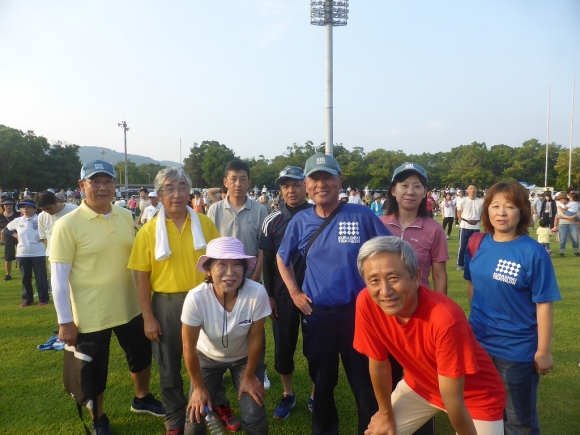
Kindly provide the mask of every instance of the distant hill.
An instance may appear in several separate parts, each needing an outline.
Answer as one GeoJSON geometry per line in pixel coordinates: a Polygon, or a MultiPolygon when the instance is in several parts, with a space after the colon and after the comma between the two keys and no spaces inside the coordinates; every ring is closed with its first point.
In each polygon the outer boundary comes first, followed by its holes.
{"type": "MultiPolygon", "coordinates": [[[[104,160],[113,164],[114,164],[120,161],[124,161],[124,153],[118,152],[108,148],[103,147],[85,146],[81,146],[79,150],[79,158],[83,164],[88,161],[93,160],[102,159],[101,150],[104,150],[104,160]]],[[[149,157],[132,154],[127,154],[127,158],[139,166],[146,163],[157,164],[168,166],[179,167],[183,165],[179,163],[171,161],[158,161],[149,157]]]]}

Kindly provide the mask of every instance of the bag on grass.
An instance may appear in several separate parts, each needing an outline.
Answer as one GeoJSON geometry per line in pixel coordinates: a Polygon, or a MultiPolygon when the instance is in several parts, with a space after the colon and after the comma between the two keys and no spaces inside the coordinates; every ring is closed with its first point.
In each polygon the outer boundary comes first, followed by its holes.
{"type": "Polygon", "coordinates": [[[79,416],[84,425],[86,434],[90,435],[91,433],[82,418],[82,407],[87,406],[92,409],[95,417],[98,416],[97,404],[95,391],[93,383],[93,366],[92,362],[97,353],[97,344],[90,342],[86,342],[71,346],[65,345],[63,372],[63,379],[65,390],[76,402],[79,416]]]}

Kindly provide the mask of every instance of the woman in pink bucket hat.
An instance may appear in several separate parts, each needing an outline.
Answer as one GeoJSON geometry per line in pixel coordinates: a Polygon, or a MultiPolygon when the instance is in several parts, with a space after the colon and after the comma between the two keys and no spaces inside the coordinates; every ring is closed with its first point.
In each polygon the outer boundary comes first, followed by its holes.
{"type": "MultiPolygon", "coordinates": [[[[272,312],[266,290],[261,284],[244,278],[246,271],[255,266],[257,257],[246,255],[242,244],[237,238],[222,237],[209,241],[205,254],[199,258],[197,269],[208,275],[205,282],[190,291],[185,300],[182,313],[184,357],[191,384],[185,431],[186,435],[205,433],[203,421],[204,410],[207,405],[210,410],[225,372],[230,370],[239,401],[244,429],[248,435],[262,435],[268,433],[268,421],[264,403],[264,393],[263,380],[265,368],[263,357],[264,320],[272,312]]],[[[216,406],[214,411],[219,415],[221,410],[216,406]]]]}

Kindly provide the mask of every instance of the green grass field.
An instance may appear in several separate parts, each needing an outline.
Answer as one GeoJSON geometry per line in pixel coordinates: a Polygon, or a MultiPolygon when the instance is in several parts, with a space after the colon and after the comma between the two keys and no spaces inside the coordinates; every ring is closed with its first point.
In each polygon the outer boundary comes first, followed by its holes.
{"type": "MultiPolygon", "coordinates": [[[[13,270],[14,280],[9,282],[0,281],[0,359],[1,363],[0,386],[0,434],[44,434],[67,435],[84,433],[73,400],[65,394],[62,384],[62,366],[63,352],[38,351],[36,346],[46,341],[57,326],[54,306],[39,307],[35,304],[27,308],[20,308],[20,275],[18,270],[13,270]]],[[[539,411],[542,433],[546,435],[565,435],[580,434],[580,341],[580,259],[573,257],[569,248],[566,258],[552,257],[564,301],[555,304],[555,328],[553,346],[555,369],[551,374],[542,378],[539,391],[539,411]]],[[[113,339],[108,386],[105,396],[105,410],[110,418],[115,435],[164,434],[163,420],[147,415],[132,414],[129,410],[133,392],[124,357],[117,343],[113,339]]],[[[296,355],[295,390],[298,395],[298,406],[287,420],[280,422],[270,419],[270,431],[272,435],[305,435],[310,433],[310,414],[306,407],[310,384],[304,358],[299,350],[296,355]]],[[[346,435],[356,434],[356,415],[355,406],[346,380],[343,376],[335,393],[341,424],[340,433],[346,435]]],[[[466,286],[461,273],[455,270],[455,259],[457,248],[457,228],[454,227],[449,246],[451,259],[448,263],[449,295],[467,311],[466,286]]],[[[266,405],[270,416],[282,391],[281,383],[273,368],[271,324],[267,322],[268,353],[267,360],[272,387],[267,393],[266,405]]],[[[454,434],[445,414],[441,413],[437,417],[437,434],[454,434]]],[[[151,389],[159,398],[157,370],[154,362],[151,389]]],[[[238,411],[231,381],[226,378],[233,407],[238,411]]],[[[182,376],[187,379],[185,369],[182,376]]],[[[87,412],[84,419],[89,422],[87,412]]]]}

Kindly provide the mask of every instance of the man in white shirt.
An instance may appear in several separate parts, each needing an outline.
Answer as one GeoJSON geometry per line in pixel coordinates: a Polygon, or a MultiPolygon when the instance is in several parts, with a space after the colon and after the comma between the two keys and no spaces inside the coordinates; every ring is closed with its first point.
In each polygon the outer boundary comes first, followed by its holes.
{"type": "Polygon", "coordinates": [[[362,205],[362,200],[359,194],[357,189],[352,189],[350,192],[350,197],[349,195],[348,202],[350,203],[362,205]]]}
{"type": "Polygon", "coordinates": [[[52,234],[52,228],[55,222],[59,219],[77,208],[77,206],[73,204],[59,202],[56,196],[53,192],[48,191],[37,193],[35,199],[37,205],[42,211],[38,216],[38,230],[40,239],[46,241],[46,257],[49,257],[50,251],[50,245],[52,234]]]}
{"type": "Polygon", "coordinates": [[[474,232],[480,232],[480,223],[483,206],[483,200],[476,197],[477,191],[477,186],[472,183],[468,185],[467,192],[468,195],[457,208],[458,219],[460,222],[460,234],[458,256],[456,270],[463,270],[464,264],[465,251],[470,237],[474,232]]]}
{"type": "Polygon", "coordinates": [[[162,206],[159,202],[157,193],[154,190],[148,193],[148,198],[150,202],[150,205],[144,209],[141,218],[141,222],[143,225],[155,217],[162,206]]]}

